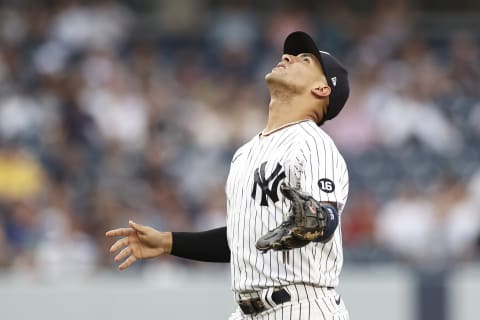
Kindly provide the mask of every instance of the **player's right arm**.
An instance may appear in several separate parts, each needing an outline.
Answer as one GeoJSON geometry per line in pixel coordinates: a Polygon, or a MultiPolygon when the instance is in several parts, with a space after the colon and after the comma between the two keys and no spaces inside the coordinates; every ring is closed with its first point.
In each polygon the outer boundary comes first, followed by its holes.
{"type": "Polygon", "coordinates": [[[138,260],[152,258],[167,254],[193,260],[211,262],[230,262],[230,253],[226,233],[226,227],[219,228],[201,232],[161,232],[153,228],[129,221],[129,228],[120,228],[108,231],[106,237],[115,237],[120,236],[124,237],[115,242],[110,248],[110,252],[114,253],[120,251],[113,259],[117,262],[123,261],[118,268],[122,270],[126,269],[138,260]]]}

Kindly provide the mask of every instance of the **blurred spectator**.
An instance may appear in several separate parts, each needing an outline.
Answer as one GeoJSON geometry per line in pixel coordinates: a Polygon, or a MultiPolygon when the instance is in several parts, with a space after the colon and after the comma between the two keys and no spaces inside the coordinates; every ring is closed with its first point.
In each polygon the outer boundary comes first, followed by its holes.
{"type": "Polygon", "coordinates": [[[194,35],[199,32],[203,28],[207,18],[207,10],[205,1],[187,0],[177,0],[175,1],[163,1],[159,2],[155,1],[154,4],[157,8],[153,11],[157,14],[153,17],[160,26],[163,33],[174,34],[179,37],[182,37],[186,35],[194,35]]]}
{"type": "Polygon", "coordinates": [[[313,33],[314,31],[313,22],[306,9],[293,5],[284,4],[285,8],[280,7],[273,11],[271,15],[268,18],[266,27],[264,29],[264,40],[274,53],[280,52],[283,48],[283,43],[286,36],[290,33],[297,30],[302,30],[309,33],[313,33]]]}
{"type": "MultiPolygon", "coordinates": [[[[365,100],[363,96],[367,90],[360,84],[356,88],[352,88],[349,99],[349,108],[341,111],[343,112],[334,123],[326,122],[324,128],[336,142],[338,146],[344,153],[354,155],[364,154],[378,145],[382,138],[380,133],[374,122],[375,115],[369,113],[365,104],[365,100]]],[[[358,82],[361,83],[367,79],[358,79],[358,82]]]]}
{"type": "Polygon", "coordinates": [[[344,244],[348,247],[358,248],[361,247],[371,247],[375,242],[376,218],[377,206],[377,202],[372,193],[367,190],[363,190],[363,192],[357,193],[350,199],[343,218],[342,224],[343,238],[344,244]]]}
{"type": "Polygon", "coordinates": [[[386,146],[393,148],[400,148],[415,139],[425,147],[441,154],[447,154],[460,151],[462,138],[456,128],[447,120],[433,100],[434,92],[430,90],[436,85],[439,74],[428,59],[423,61],[421,55],[411,61],[412,65],[407,65],[410,58],[406,56],[404,60],[385,63],[379,75],[378,83],[374,84],[366,97],[365,103],[371,116],[375,121],[382,143],[386,146]],[[425,83],[418,83],[419,79],[424,79],[425,83]]]}
{"type": "MultiPolygon", "coordinates": [[[[140,152],[146,144],[148,126],[147,117],[147,107],[143,98],[138,91],[138,86],[137,79],[128,75],[127,70],[112,59],[110,73],[107,79],[96,85],[92,83],[89,87],[88,85],[81,94],[81,104],[94,119],[107,143],[118,146],[122,151],[129,152],[140,152]]],[[[89,71],[94,72],[99,72],[98,68],[103,65],[92,65],[89,71]]],[[[96,63],[88,59],[86,63],[96,63]]],[[[91,74],[86,74],[87,79],[91,74]]],[[[105,75],[105,73],[99,73],[99,75],[105,75]]]]}
{"type": "Polygon", "coordinates": [[[92,2],[92,5],[82,5],[81,1],[70,0],[68,1],[62,1],[63,7],[53,19],[51,23],[51,33],[53,38],[59,41],[71,50],[79,50],[91,48],[111,48],[119,45],[127,34],[133,22],[132,15],[127,8],[116,2],[108,0],[104,0],[96,2],[92,2]]]}
{"type": "MultiPolygon", "coordinates": [[[[9,259],[13,254],[9,251],[11,250],[10,245],[10,241],[8,240],[3,227],[0,230],[0,252],[4,253],[0,256],[0,271],[2,271],[7,268],[10,262],[9,259]]],[[[5,225],[5,221],[1,220],[0,221],[1,225],[5,225]]]]}
{"type": "Polygon", "coordinates": [[[376,238],[380,246],[384,247],[408,261],[416,264],[430,262],[433,258],[434,250],[441,250],[440,245],[442,243],[432,239],[435,234],[436,222],[436,209],[434,205],[426,199],[425,194],[422,193],[412,185],[405,184],[395,198],[385,204],[379,211],[377,221],[376,238]]]}
{"type": "Polygon", "coordinates": [[[202,209],[201,207],[202,212],[198,216],[195,222],[195,229],[200,231],[207,230],[224,226],[226,222],[226,205],[224,197],[224,185],[218,185],[209,189],[208,197],[206,197],[202,209]]]}
{"type": "Polygon", "coordinates": [[[213,16],[208,30],[210,49],[213,53],[216,67],[223,77],[231,74],[244,77],[248,77],[252,71],[251,68],[254,58],[255,47],[257,39],[257,20],[255,16],[255,11],[249,10],[249,7],[241,2],[233,1],[227,1],[213,16]]]}
{"type": "Polygon", "coordinates": [[[472,33],[468,31],[462,31],[453,34],[450,43],[450,65],[449,76],[450,76],[454,87],[453,90],[458,94],[478,98],[480,95],[478,88],[478,83],[480,83],[480,70],[478,41],[472,33]]]}
{"type": "Polygon", "coordinates": [[[26,151],[14,146],[7,147],[6,149],[4,145],[4,149],[0,149],[0,201],[19,201],[33,199],[41,190],[44,176],[43,171],[38,162],[26,151]]]}
{"type": "Polygon", "coordinates": [[[5,225],[4,225],[7,238],[18,259],[13,259],[13,264],[29,256],[35,243],[35,239],[38,231],[36,223],[37,221],[36,211],[32,201],[23,200],[25,201],[19,201],[11,202],[7,210],[5,218],[5,225]]]}
{"type": "Polygon", "coordinates": [[[463,261],[471,259],[475,251],[477,238],[480,233],[480,217],[479,212],[480,206],[473,193],[464,183],[457,181],[450,181],[445,184],[445,191],[439,193],[435,201],[437,205],[437,210],[440,214],[444,225],[444,233],[448,258],[452,261],[463,261]]]}
{"type": "Polygon", "coordinates": [[[411,12],[409,9],[407,1],[403,0],[396,0],[392,1],[376,1],[374,11],[371,17],[364,22],[363,28],[351,31],[355,33],[360,32],[359,37],[359,43],[355,49],[359,64],[372,68],[383,63],[389,59],[397,48],[402,45],[403,40],[410,34],[411,18],[411,12]]]}
{"type": "Polygon", "coordinates": [[[34,142],[38,139],[37,133],[44,129],[44,126],[48,125],[47,121],[49,110],[43,106],[39,105],[39,101],[34,99],[26,93],[21,93],[20,92],[10,95],[4,95],[0,97],[0,134],[3,140],[12,140],[21,141],[26,144],[34,142]]]}
{"type": "Polygon", "coordinates": [[[82,222],[76,214],[72,212],[71,202],[68,188],[64,185],[51,186],[47,196],[47,204],[39,215],[39,240],[36,245],[35,260],[36,272],[40,280],[57,283],[62,283],[80,281],[93,274],[97,266],[98,252],[90,236],[83,230],[84,226],[82,222]]]}
{"type": "Polygon", "coordinates": [[[189,202],[185,201],[185,197],[181,194],[179,188],[175,188],[176,183],[166,176],[160,179],[157,177],[151,184],[150,197],[153,205],[149,214],[148,218],[152,221],[151,225],[156,226],[164,230],[181,231],[184,229],[192,229],[192,223],[188,216],[188,208],[189,202]]]}
{"type": "Polygon", "coordinates": [[[457,179],[453,179],[448,176],[437,181],[430,196],[417,190],[411,185],[405,185],[406,189],[381,209],[379,215],[377,234],[377,239],[390,250],[401,255],[406,259],[416,264],[432,265],[447,264],[453,261],[461,261],[471,259],[475,251],[477,238],[480,233],[480,217],[478,213],[478,204],[471,190],[468,190],[465,184],[457,179]]]}

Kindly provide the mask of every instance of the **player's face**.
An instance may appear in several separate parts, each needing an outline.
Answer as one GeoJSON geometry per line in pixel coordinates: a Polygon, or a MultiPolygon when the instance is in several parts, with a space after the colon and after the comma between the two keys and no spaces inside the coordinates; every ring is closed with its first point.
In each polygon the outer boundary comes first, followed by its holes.
{"type": "Polygon", "coordinates": [[[277,83],[292,89],[296,92],[301,93],[309,91],[320,81],[326,84],[326,81],[324,73],[320,63],[314,55],[307,53],[302,53],[296,56],[287,54],[282,55],[281,61],[273,68],[271,72],[266,75],[265,79],[268,84],[273,84],[277,83]]]}

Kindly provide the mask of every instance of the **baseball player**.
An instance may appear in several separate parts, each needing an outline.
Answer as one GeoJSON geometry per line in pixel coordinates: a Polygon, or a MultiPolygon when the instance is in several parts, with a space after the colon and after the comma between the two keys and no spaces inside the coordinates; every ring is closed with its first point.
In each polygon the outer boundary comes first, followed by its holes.
{"type": "Polygon", "coordinates": [[[343,261],[340,218],[348,196],[349,180],[345,162],[332,140],[319,126],[338,115],[350,94],[346,69],[330,54],[319,50],[310,36],[299,30],[286,37],[282,59],[265,77],[271,97],[266,128],[237,150],[233,157],[226,185],[227,211],[226,227],[196,233],[180,232],[163,232],[129,221],[129,227],[107,231],[107,237],[124,236],[111,247],[110,252],[121,250],[115,257],[115,262],[121,262],[118,269],[125,269],[139,259],[156,257],[165,253],[198,261],[231,262],[231,284],[238,307],[229,319],[349,319],[348,311],[336,290],[343,261]]]}

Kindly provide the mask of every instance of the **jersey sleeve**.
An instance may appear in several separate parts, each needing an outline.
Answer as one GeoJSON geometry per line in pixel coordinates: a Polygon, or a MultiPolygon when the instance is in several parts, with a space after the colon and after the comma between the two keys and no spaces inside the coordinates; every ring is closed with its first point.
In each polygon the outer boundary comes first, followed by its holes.
{"type": "Polygon", "coordinates": [[[212,262],[230,262],[231,253],[228,244],[226,227],[222,227],[218,228],[200,232],[172,232],[172,244],[171,255],[197,261],[212,262]]]}
{"type": "Polygon", "coordinates": [[[341,210],[346,203],[348,192],[348,172],[344,160],[333,143],[330,139],[313,139],[305,141],[297,146],[296,150],[289,158],[287,169],[287,180],[293,185],[306,193],[311,195],[319,201],[335,202],[341,210]]]}

